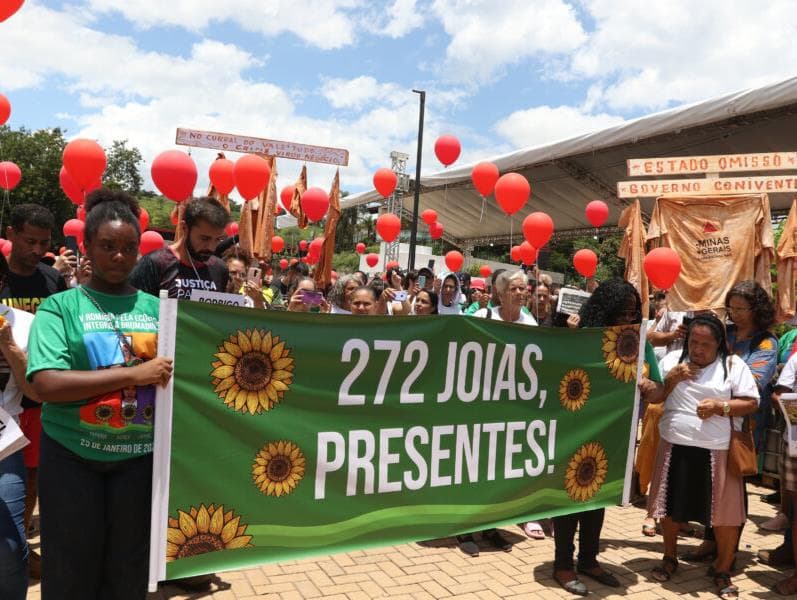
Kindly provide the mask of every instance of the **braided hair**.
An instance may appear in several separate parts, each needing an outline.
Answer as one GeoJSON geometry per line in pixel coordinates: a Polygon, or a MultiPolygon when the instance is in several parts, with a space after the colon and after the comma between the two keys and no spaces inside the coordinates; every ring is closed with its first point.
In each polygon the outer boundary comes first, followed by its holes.
{"type": "Polygon", "coordinates": [[[698,326],[702,326],[708,328],[714,338],[718,343],[717,357],[721,359],[723,368],[724,379],[727,379],[727,360],[729,353],[725,326],[714,314],[704,314],[696,317],[689,323],[682,352],[678,362],[681,363],[688,357],[690,336],[694,328],[698,326]]]}

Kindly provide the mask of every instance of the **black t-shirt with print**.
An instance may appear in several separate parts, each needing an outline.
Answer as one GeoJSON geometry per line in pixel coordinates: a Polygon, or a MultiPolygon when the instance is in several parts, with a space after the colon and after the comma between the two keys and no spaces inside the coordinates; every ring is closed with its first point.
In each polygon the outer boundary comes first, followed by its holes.
{"type": "Polygon", "coordinates": [[[170,298],[189,299],[192,289],[220,292],[225,292],[229,277],[227,266],[221,259],[213,256],[206,262],[194,261],[193,266],[181,262],[170,248],[165,247],[148,254],[141,258],[131,273],[129,280],[132,286],[158,297],[160,289],[168,290],[170,298]]]}
{"type": "MultiPolygon", "coordinates": [[[[0,288],[0,303],[21,310],[34,314],[43,301],[50,296],[67,289],[65,280],[57,270],[40,262],[32,275],[20,275],[9,271],[0,288]]],[[[10,376],[10,369],[6,360],[0,354],[0,389],[5,389],[10,376]]],[[[23,408],[28,408],[41,406],[24,396],[22,402],[23,408]]]]}

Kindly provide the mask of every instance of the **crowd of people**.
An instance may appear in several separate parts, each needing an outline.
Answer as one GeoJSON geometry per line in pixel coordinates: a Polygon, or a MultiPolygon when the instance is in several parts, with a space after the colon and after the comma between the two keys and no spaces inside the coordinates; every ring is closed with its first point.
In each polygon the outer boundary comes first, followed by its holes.
{"type": "MultiPolygon", "coordinates": [[[[25,599],[29,576],[41,579],[43,600],[141,599],[146,596],[155,387],[169,382],[172,361],[157,355],[158,294],[165,289],[172,298],[190,299],[193,289],[238,294],[254,310],[408,317],[435,315],[483,318],[530,326],[579,328],[642,324],[642,301],[634,286],[618,278],[599,283],[578,314],[564,315],[556,311],[557,290],[548,275],[500,269],[484,280],[459,273],[393,269],[373,278],[361,271],[336,277],[327,289],[318,289],[306,263],[296,260],[284,271],[251,261],[225,233],[230,214],[212,197],[188,200],[178,225],[177,242],[139,257],[140,230],[137,201],[125,193],[101,189],[87,196],[83,257],[66,250],[46,263],[55,224],[49,211],[37,205],[13,206],[6,236],[13,244],[7,260],[0,255],[0,406],[18,421],[31,444],[0,462],[0,599],[25,599]],[[27,539],[37,501],[40,515],[41,557],[29,548],[27,539]]],[[[779,340],[772,332],[775,311],[771,299],[757,283],[739,282],[727,295],[724,311],[678,312],[668,310],[664,294],[654,297],[643,377],[638,382],[643,412],[633,485],[648,507],[641,533],[664,536],[664,556],[649,576],[660,583],[678,576],[679,560],[710,562],[708,575],[721,599],[739,597],[731,578],[748,504],[744,477],[729,465],[730,433],[751,423],[757,448],[763,452],[768,432],[777,426],[777,403],[781,393],[797,391],[797,364],[793,336],[779,340]],[[702,545],[679,557],[677,536],[696,522],[707,528],[702,545]]],[[[619,588],[619,579],[597,561],[605,510],[599,508],[521,525],[529,537],[540,538],[552,532],[554,539],[553,576],[561,587],[579,596],[590,593],[582,576],[619,588]],[[577,563],[574,559],[576,531],[580,531],[577,563]]],[[[759,554],[762,561],[777,566],[793,565],[797,542],[792,534],[797,505],[797,459],[781,452],[780,496],[786,532],[782,546],[759,554]]],[[[482,539],[509,552],[513,544],[498,529],[481,531],[482,539]]],[[[473,533],[456,537],[461,550],[472,557],[480,552],[473,533]]],[[[797,594],[796,574],[777,584],[779,594],[797,594]]],[[[192,578],[181,583],[189,589],[207,585],[207,578],[192,578]]]]}

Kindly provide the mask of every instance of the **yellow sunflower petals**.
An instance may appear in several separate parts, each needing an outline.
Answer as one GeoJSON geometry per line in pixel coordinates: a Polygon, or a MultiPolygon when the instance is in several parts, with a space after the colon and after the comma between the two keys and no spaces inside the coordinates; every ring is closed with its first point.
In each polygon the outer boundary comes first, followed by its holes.
{"type": "Polygon", "coordinates": [[[195,521],[190,515],[181,510],[178,510],[178,517],[180,529],[187,538],[191,538],[197,535],[197,529],[195,521]]]}
{"type": "Polygon", "coordinates": [[[218,367],[211,372],[211,376],[216,377],[220,379],[225,379],[223,378],[231,377],[234,373],[234,367],[227,365],[222,366],[218,367]]]}
{"type": "Polygon", "coordinates": [[[251,346],[253,350],[257,351],[261,346],[262,339],[260,330],[254,329],[251,334],[250,340],[251,342],[251,346]]]}
{"type": "Polygon", "coordinates": [[[216,510],[215,510],[210,521],[209,528],[209,532],[216,535],[220,535],[222,531],[224,525],[223,506],[221,506],[216,510]]]}
{"type": "Polygon", "coordinates": [[[177,557],[179,552],[179,546],[173,543],[167,541],[166,548],[166,555],[167,559],[173,559],[177,557]]]}
{"type": "Polygon", "coordinates": [[[272,388],[276,391],[281,391],[283,392],[288,390],[288,385],[282,381],[273,378],[269,385],[272,388]]]}
{"type": "Polygon", "coordinates": [[[247,546],[252,538],[252,536],[245,535],[247,536],[239,536],[234,538],[228,543],[225,546],[226,549],[232,549],[243,548],[247,546]]]}
{"type": "Polygon", "coordinates": [[[221,535],[222,541],[226,544],[233,540],[237,531],[239,525],[240,517],[236,517],[226,523],[222,530],[221,535]]]}
{"type": "Polygon", "coordinates": [[[214,355],[216,357],[225,365],[235,365],[239,359],[231,354],[225,352],[221,352],[214,355]]]}
{"type": "Polygon", "coordinates": [[[251,352],[252,348],[250,340],[247,334],[242,331],[238,331],[238,342],[242,352],[245,354],[251,352]]]}
{"type": "Polygon", "coordinates": [[[293,359],[289,358],[281,358],[273,360],[273,369],[278,370],[284,369],[289,366],[293,364],[293,359]]]}
{"type": "Polygon", "coordinates": [[[281,358],[281,354],[285,346],[284,342],[280,342],[275,345],[272,349],[270,353],[271,361],[275,361],[281,358]]]}
{"type": "Polygon", "coordinates": [[[210,521],[210,516],[207,509],[204,505],[200,505],[196,519],[197,529],[199,533],[207,533],[209,529],[210,521]]]}
{"type": "Polygon", "coordinates": [[[270,354],[272,347],[272,339],[271,332],[267,332],[265,336],[262,337],[261,346],[260,348],[262,352],[266,354],[270,354]]]}
{"type": "Polygon", "coordinates": [[[272,377],[275,380],[283,380],[283,381],[291,377],[291,373],[287,371],[283,370],[279,370],[275,371],[272,377]]]}
{"type": "Polygon", "coordinates": [[[257,392],[252,391],[247,393],[246,407],[250,414],[254,414],[259,404],[257,392]]]}
{"type": "Polygon", "coordinates": [[[184,544],[187,539],[183,533],[179,528],[169,527],[167,530],[167,541],[179,545],[184,544]]]}
{"type": "Polygon", "coordinates": [[[223,345],[225,350],[230,354],[238,358],[242,357],[242,352],[240,347],[235,343],[229,341],[225,341],[223,345]]]}
{"type": "Polygon", "coordinates": [[[235,380],[230,377],[227,378],[219,381],[219,382],[213,390],[217,392],[221,392],[229,389],[235,384],[235,380]]]}

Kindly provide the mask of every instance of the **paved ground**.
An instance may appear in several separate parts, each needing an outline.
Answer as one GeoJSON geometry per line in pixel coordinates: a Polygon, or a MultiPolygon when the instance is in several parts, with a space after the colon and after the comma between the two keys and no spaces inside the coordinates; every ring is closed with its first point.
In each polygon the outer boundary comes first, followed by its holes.
{"type": "MultiPolygon", "coordinates": [[[[488,600],[502,598],[543,600],[574,597],[557,586],[552,577],[553,540],[534,541],[526,538],[518,527],[504,530],[518,542],[509,554],[483,546],[480,556],[472,558],[463,555],[452,540],[439,540],[432,543],[411,544],[323,557],[316,560],[293,561],[240,571],[219,574],[210,592],[187,595],[169,585],[149,596],[148,600],[184,599],[189,600],[261,600],[325,598],[329,600],[468,598],[488,600]]],[[[651,581],[647,575],[660,558],[662,551],[661,537],[648,538],[641,535],[642,510],[634,507],[609,509],[603,530],[602,561],[626,586],[618,591],[585,579],[594,599],[626,597],[630,600],[649,600],[667,598],[709,599],[717,597],[703,566],[683,565],[672,581],[664,585],[651,581]]],[[[744,531],[739,562],[740,571],[733,580],[741,589],[741,598],[773,598],[772,585],[784,575],[755,561],[757,550],[777,546],[783,535],[759,531],[756,525],[774,516],[774,509],[760,500],[760,496],[772,490],[750,486],[750,518],[744,531]]],[[[40,600],[39,584],[29,588],[28,600],[40,600]]],[[[682,537],[680,548],[698,544],[698,540],[682,537]]]]}

